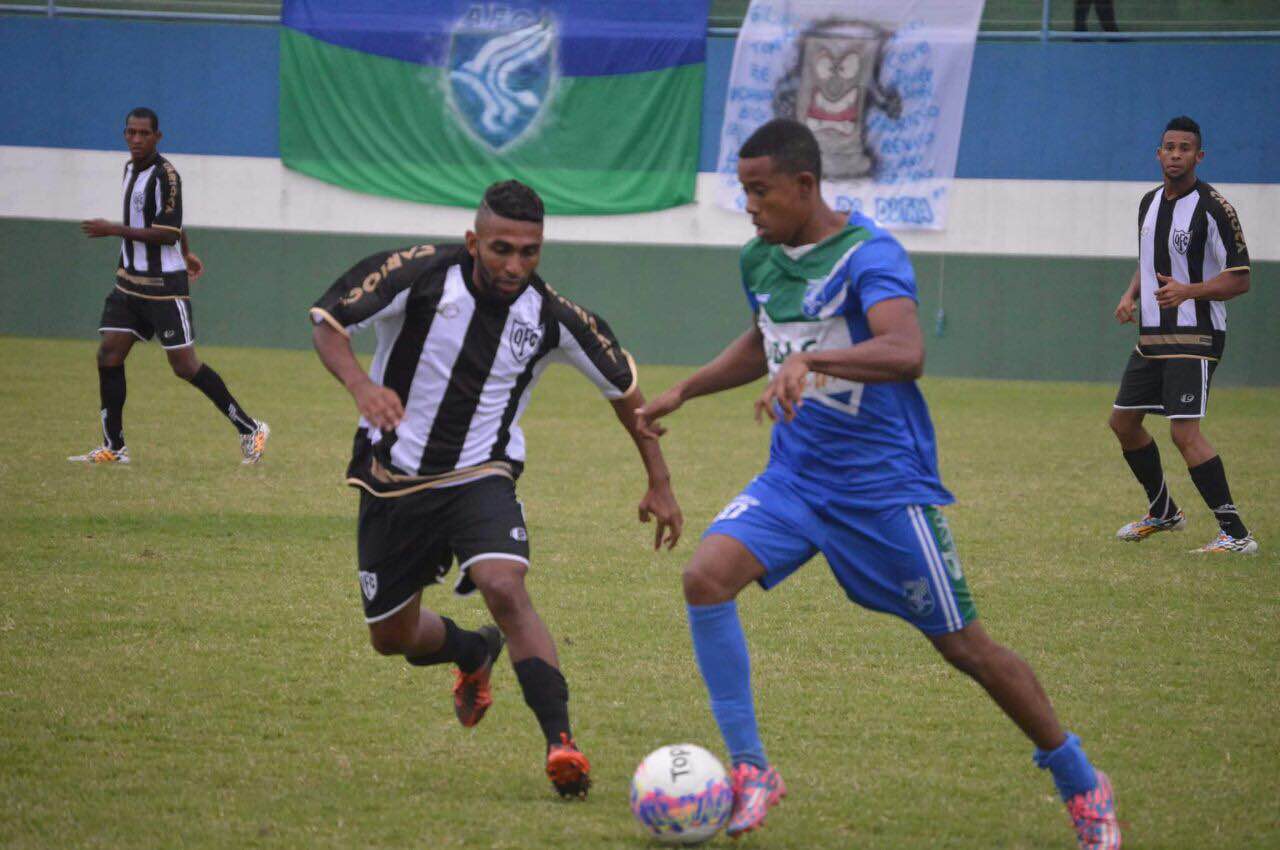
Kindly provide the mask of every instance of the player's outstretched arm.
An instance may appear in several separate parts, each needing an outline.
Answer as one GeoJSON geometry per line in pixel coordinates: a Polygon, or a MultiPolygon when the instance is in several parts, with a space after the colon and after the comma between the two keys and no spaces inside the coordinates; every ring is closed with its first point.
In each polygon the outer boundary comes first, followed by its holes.
{"type": "Polygon", "coordinates": [[[763,337],[758,327],[753,326],[724,348],[719,355],[688,378],[665,391],[635,411],[641,433],[656,440],[667,430],[657,423],[660,419],[674,412],[686,401],[699,396],[711,394],[749,383],[767,374],[768,369],[764,354],[763,337]]]}
{"type": "Polygon", "coordinates": [[[672,549],[680,538],[683,528],[683,516],[670,484],[670,474],[656,436],[641,432],[637,408],[645,403],[643,396],[637,388],[632,394],[611,402],[618,419],[631,436],[637,448],[648,477],[648,487],[638,506],[639,521],[646,523],[652,518],[656,519],[654,549],[658,550],[665,543],[668,549],[672,549]]]}
{"type": "Polygon", "coordinates": [[[175,228],[157,226],[142,228],[127,227],[99,218],[81,221],[81,231],[90,238],[119,237],[148,244],[171,245],[178,243],[181,237],[181,232],[175,228]]]}
{"type": "Polygon", "coordinates": [[[401,400],[395,392],[373,382],[360,365],[351,347],[349,338],[328,324],[322,323],[313,326],[313,342],[319,358],[325,366],[351,394],[361,415],[376,428],[387,430],[396,427],[404,416],[401,400]]]}

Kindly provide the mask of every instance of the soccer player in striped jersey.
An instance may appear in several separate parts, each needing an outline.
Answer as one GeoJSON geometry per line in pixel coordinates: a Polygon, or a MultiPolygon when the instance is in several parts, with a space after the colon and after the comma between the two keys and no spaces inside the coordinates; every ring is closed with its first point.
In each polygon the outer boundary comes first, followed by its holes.
{"type": "Polygon", "coordinates": [[[126,398],[125,361],[135,341],[158,337],[174,373],[202,391],[239,432],[243,464],[259,462],[270,432],[268,424],[251,418],[229,392],[220,375],[196,357],[188,283],[203,274],[203,264],[189,249],[182,227],[181,181],[175,167],[156,150],[162,136],[156,112],[141,106],[127,114],[124,134],[131,156],[124,170],[122,223],[118,224],[99,218],[82,222],[82,231],[90,238],[118,237],[122,240],[114,287],[106,299],[99,327],[101,342],[97,354],[100,388],[102,445],[68,460],[96,464],[129,464],[130,458],[123,431],[123,410],[126,398]]]}
{"type": "Polygon", "coordinates": [[[1224,353],[1226,333],[1226,302],[1250,289],[1249,254],[1236,210],[1216,189],[1196,177],[1196,167],[1204,158],[1200,128],[1193,119],[1182,115],[1168,122],[1157,153],[1164,177],[1162,185],[1144,195],[1139,203],[1139,264],[1114,313],[1121,323],[1134,322],[1139,326],[1137,343],[1124,372],[1109,422],[1119,441],[1127,464],[1146,492],[1149,504],[1147,516],[1120,527],[1117,538],[1135,543],[1163,531],[1180,531],[1187,521],[1173,498],[1163,474],[1158,447],[1142,422],[1148,412],[1167,417],[1171,436],[1188,467],[1191,479],[1219,525],[1218,535],[1195,553],[1256,554],[1259,545],[1242,520],[1230,492],[1222,460],[1200,429],[1200,420],[1205,417],[1211,378],[1224,353]]]}
{"type": "Polygon", "coordinates": [[[562,797],[586,797],[591,766],[574,741],[569,721],[568,690],[551,635],[535,611],[523,581],[530,564],[528,534],[515,486],[525,462],[525,440],[518,423],[540,374],[554,361],[570,364],[596,385],[636,444],[650,483],[638,506],[642,521],[657,520],[654,547],[676,545],[683,523],[657,439],[639,433],[633,410],[642,404],[634,362],[603,319],[558,294],[536,274],[543,241],[543,204],[533,189],[513,180],[489,186],[465,244],[414,246],[368,256],[339,278],[311,309],[315,346],[322,362],[353,396],[360,418],[346,480],[361,491],[357,539],[359,584],[374,650],[418,666],[455,664],[454,710],[461,725],[475,726],[492,702],[490,676],[505,639],[517,679],[546,739],[546,774],[562,797]],[[468,630],[421,605],[423,587],[440,582],[457,559],[456,593],[480,592],[497,625],[468,630]],[[350,334],[373,326],[378,340],[368,373],[351,352],[350,334]]]}
{"type": "Polygon", "coordinates": [[[820,193],[821,159],[817,141],[806,125],[776,119],[760,127],[739,150],[738,173],[758,236],[741,251],[742,284],[755,322],[715,359],[638,411],[643,429],[657,436],[657,421],[692,399],[771,376],[755,412],[774,420],[769,465],[714,519],[684,572],[684,590],[695,655],[734,766],[734,808],[726,831],[735,836],[756,828],[786,791],[781,778],[766,756],[755,719],[748,650],[734,599],[752,581],[769,590],[821,551],[848,598],[867,608],[896,615],[922,632],[947,661],[976,680],[1035,746],[1034,763],[1050,771],[1075,825],[1080,848],[1113,850],[1121,844],[1110,784],[1088,761],[1078,737],[1065,731],[1028,663],[989,636],[979,620],[941,505],[954,501],[938,476],[934,434],[927,406],[915,382],[923,369],[924,351],[912,265],[898,241],[860,212],[847,218],[826,205],[820,193]]]}

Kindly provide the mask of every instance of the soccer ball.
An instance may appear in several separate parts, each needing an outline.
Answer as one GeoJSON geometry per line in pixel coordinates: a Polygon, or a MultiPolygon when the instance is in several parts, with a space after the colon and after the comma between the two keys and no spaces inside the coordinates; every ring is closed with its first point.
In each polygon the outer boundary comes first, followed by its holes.
{"type": "Polygon", "coordinates": [[[692,845],[705,841],[713,836],[729,818],[733,802],[732,784],[722,764],[707,750],[692,744],[677,744],[662,747],[649,754],[640,764],[633,775],[630,798],[632,812],[641,825],[660,843],[692,845]]]}

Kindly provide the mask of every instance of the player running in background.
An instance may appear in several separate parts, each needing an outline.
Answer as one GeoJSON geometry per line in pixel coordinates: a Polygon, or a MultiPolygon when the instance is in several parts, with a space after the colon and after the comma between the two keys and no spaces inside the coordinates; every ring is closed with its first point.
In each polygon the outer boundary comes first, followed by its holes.
{"type": "Polygon", "coordinates": [[[541,373],[552,361],[572,364],[598,387],[637,446],[650,483],[639,504],[640,520],[658,519],[654,545],[674,546],[684,524],[657,440],[638,432],[634,410],[643,403],[633,362],[602,319],[562,297],[535,274],[543,241],[543,204],[534,191],[514,180],[488,188],[464,245],[421,245],[370,256],[342,276],[312,308],[315,347],[323,363],[351,393],[361,415],[347,481],[360,489],[358,536],[359,580],[372,644],[380,654],[401,656],[415,666],[455,663],[454,710],[463,726],[475,726],[491,703],[490,674],[505,638],[517,679],[547,741],[546,772],[560,795],[585,797],[590,784],[588,761],[575,745],[569,723],[568,690],[550,633],[534,609],[524,582],[529,563],[528,535],[514,486],[525,461],[525,440],[517,422],[541,373]],[[497,625],[470,631],[420,605],[423,587],[440,581],[456,558],[460,568],[455,593],[479,590],[497,625]],[[368,374],[360,367],[350,347],[350,333],[373,325],[378,341],[368,374]]]}
{"type": "Polygon", "coordinates": [[[1036,746],[1034,762],[1050,771],[1071,814],[1081,848],[1119,848],[1120,840],[1109,779],[1091,765],[1077,736],[1064,731],[1028,663],[985,633],[972,600],[940,505],[954,501],[938,477],[934,434],[926,404],[915,383],[925,360],[913,271],[902,245],[868,218],[856,213],[848,219],[828,207],[820,195],[821,155],[812,131],[796,121],[774,120],[759,128],[739,151],[738,173],[758,236],[744,247],[741,257],[742,280],[756,323],[711,362],[637,411],[644,430],[659,435],[658,421],[692,399],[772,376],[755,410],[774,419],[769,465],[714,519],[684,572],[684,589],[696,658],[734,766],[734,807],[727,831],[736,836],[757,827],[785,792],[782,779],[766,757],[755,719],[748,650],[734,599],[751,581],[771,589],[821,551],[850,599],[870,609],[895,614],[922,631],[947,661],[976,680],[1036,746]]]}
{"type": "Polygon", "coordinates": [[[270,433],[268,424],[251,418],[231,395],[219,374],[198,359],[194,349],[194,333],[188,283],[204,272],[200,260],[189,251],[182,227],[181,179],[173,165],[156,151],[161,135],[156,114],[143,106],[128,113],[124,134],[131,156],[123,175],[123,224],[116,224],[100,218],[82,222],[81,229],[89,238],[120,237],[122,241],[114,288],[106,299],[99,327],[101,342],[97,354],[100,387],[102,444],[83,455],[69,457],[70,461],[103,464],[126,464],[131,462],[123,434],[123,409],[126,397],[125,360],[135,342],[158,336],[174,374],[200,389],[240,433],[243,463],[256,463],[261,457],[270,433]]]}
{"type": "Polygon", "coordinates": [[[1157,152],[1164,178],[1162,186],[1145,194],[1139,204],[1139,264],[1114,313],[1121,323],[1133,321],[1139,326],[1138,341],[1123,374],[1109,423],[1119,441],[1127,464],[1146,491],[1149,503],[1148,515],[1117,530],[1118,539],[1137,542],[1159,532],[1182,530],[1186,517],[1173,500],[1163,474],[1158,447],[1142,423],[1147,412],[1168,417],[1171,437],[1189,468],[1190,477],[1220,526],[1218,536],[1195,552],[1255,554],[1259,545],[1245,526],[1232,499],[1221,457],[1200,430],[1200,421],[1206,414],[1210,382],[1226,346],[1226,302],[1250,289],[1249,255],[1236,210],[1212,186],[1196,179],[1196,166],[1204,158],[1199,124],[1184,115],[1169,121],[1157,152]]]}

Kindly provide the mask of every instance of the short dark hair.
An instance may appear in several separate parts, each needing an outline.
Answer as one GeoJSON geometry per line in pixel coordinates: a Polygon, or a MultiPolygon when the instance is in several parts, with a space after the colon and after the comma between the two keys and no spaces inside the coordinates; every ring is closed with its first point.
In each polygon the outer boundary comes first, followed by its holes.
{"type": "Polygon", "coordinates": [[[153,132],[159,131],[159,122],[157,114],[151,109],[147,107],[136,107],[127,114],[125,124],[127,126],[129,119],[134,118],[149,119],[153,132]]]}
{"type": "Polygon", "coordinates": [[[1202,147],[1202,140],[1200,127],[1196,121],[1185,115],[1181,115],[1171,119],[1166,126],[1164,132],[1173,131],[1177,131],[1188,132],[1194,134],[1196,138],[1197,148],[1202,147]]]}
{"type": "Polygon", "coordinates": [[[538,223],[543,222],[545,213],[542,200],[532,188],[516,180],[508,180],[492,184],[487,188],[483,197],[482,205],[495,215],[508,219],[538,223]]]}
{"type": "Polygon", "coordinates": [[[776,118],[762,125],[749,137],[739,150],[739,158],[749,158],[767,156],[772,157],[777,168],[787,174],[812,173],[817,180],[821,181],[821,152],[816,138],[811,130],[803,124],[792,119],[776,118]]]}

